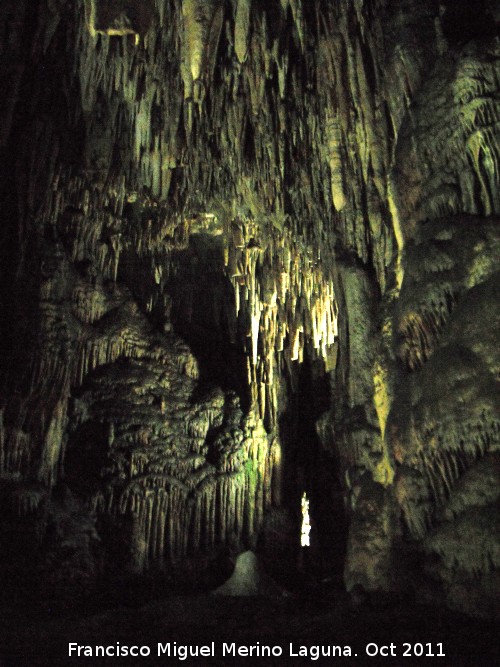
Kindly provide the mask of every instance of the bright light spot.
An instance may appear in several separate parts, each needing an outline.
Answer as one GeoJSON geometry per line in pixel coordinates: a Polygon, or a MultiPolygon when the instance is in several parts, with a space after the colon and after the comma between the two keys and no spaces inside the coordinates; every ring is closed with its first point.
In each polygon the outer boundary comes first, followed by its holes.
{"type": "Polygon", "coordinates": [[[304,492],[301,503],[302,514],[303,520],[302,519],[301,538],[301,546],[303,547],[307,546],[308,548],[310,545],[310,534],[311,528],[309,510],[309,501],[305,492],[304,492]]]}

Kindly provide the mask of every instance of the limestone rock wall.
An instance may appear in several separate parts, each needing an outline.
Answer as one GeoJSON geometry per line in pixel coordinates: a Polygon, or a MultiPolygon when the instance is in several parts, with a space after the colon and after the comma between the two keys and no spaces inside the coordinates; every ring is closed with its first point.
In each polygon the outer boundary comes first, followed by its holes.
{"type": "Polygon", "coordinates": [[[0,78],[7,93],[1,111],[1,202],[2,397],[0,431],[1,492],[9,507],[2,528],[21,552],[25,540],[50,553],[56,570],[65,531],[82,552],[87,575],[113,561],[113,544],[119,544],[121,562],[133,571],[161,568],[217,548],[243,548],[254,544],[268,509],[286,508],[297,522],[298,500],[307,486],[318,544],[332,550],[327,519],[342,514],[349,527],[345,575],[347,587],[424,590],[424,579],[451,604],[470,612],[492,613],[490,603],[479,609],[499,565],[491,520],[498,439],[498,193],[498,9],[495,0],[482,0],[472,13],[454,1],[327,0],[115,0],[18,0],[1,6],[0,78]],[[93,565],[93,538],[102,540],[93,565]],[[47,546],[50,525],[59,537],[47,546]],[[335,493],[322,489],[335,479],[335,493]]]}

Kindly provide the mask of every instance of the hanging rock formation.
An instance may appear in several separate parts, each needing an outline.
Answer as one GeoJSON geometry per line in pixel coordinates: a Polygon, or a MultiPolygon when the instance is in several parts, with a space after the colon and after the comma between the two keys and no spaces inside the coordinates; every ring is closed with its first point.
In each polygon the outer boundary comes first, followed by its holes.
{"type": "Polygon", "coordinates": [[[87,585],[104,572],[175,572],[189,579],[189,562],[205,569],[210,558],[263,545],[263,557],[300,551],[300,499],[305,490],[311,500],[313,562],[321,574],[343,566],[347,588],[411,590],[469,613],[491,615],[498,585],[499,529],[495,511],[499,472],[498,260],[500,247],[498,6],[495,0],[481,0],[472,12],[451,1],[334,0],[113,0],[6,0],[0,9],[0,70],[6,100],[0,111],[1,197],[2,400],[0,408],[0,530],[9,547],[1,566],[11,572],[26,568],[62,585],[87,585]]]}

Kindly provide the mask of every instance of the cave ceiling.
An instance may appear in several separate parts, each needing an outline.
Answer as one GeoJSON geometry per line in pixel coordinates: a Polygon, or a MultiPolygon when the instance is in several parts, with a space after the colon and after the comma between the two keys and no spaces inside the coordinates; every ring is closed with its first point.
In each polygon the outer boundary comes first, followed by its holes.
{"type": "Polygon", "coordinates": [[[61,580],[75,570],[86,581],[114,558],[131,571],[171,568],[223,547],[269,546],[269,524],[298,523],[302,494],[309,492],[320,561],[331,567],[335,540],[344,540],[346,585],[391,589],[411,585],[405,559],[394,568],[394,552],[417,552],[448,603],[465,611],[490,613],[488,592],[498,584],[498,524],[492,508],[498,500],[499,386],[500,108],[499,2],[482,0],[475,9],[445,0],[267,0],[4,0],[0,9],[1,150],[2,394],[0,441],[0,490],[10,509],[1,530],[39,554],[44,574],[52,561],[61,580]],[[60,550],[64,539],[75,547],[69,557],[60,550]],[[345,522],[344,538],[331,526],[345,522]]]}

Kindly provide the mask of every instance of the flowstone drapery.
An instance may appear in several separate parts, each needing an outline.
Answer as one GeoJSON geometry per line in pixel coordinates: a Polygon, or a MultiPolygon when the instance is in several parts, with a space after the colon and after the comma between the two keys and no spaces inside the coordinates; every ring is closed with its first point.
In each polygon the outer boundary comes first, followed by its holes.
{"type": "Polygon", "coordinates": [[[312,570],[323,577],[345,556],[344,580],[348,588],[413,589],[472,613],[491,614],[498,566],[492,480],[498,478],[498,340],[499,92],[498,9],[495,0],[481,0],[472,12],[452,1],[327,0],[74,0],[7,0],[1,7],[0,75],[6,92],[0,115],[1,197],[2,399],[0,413],[0,493],[7,507],[0,528],[11,546],[3,566],[89,580],[118,566],[134,572],[173,571],[177,564],[197,562],[201,570],[216,556],[258,547],[269,561],[273,539],[299,560],[301,494],[310,498],[312,570]],[[28,564],[14,554],[36,553],[28,564]]]}

